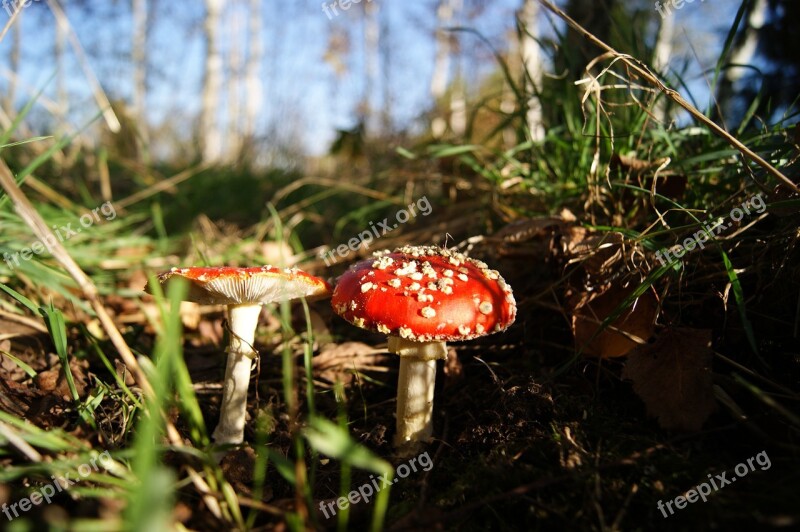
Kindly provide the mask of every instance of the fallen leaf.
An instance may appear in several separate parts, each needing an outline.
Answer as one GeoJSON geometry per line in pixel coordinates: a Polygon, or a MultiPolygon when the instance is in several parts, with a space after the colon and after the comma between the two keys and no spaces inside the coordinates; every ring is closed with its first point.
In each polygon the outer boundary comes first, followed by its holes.
{"type": "Polygon", "coordinates": [[[627,244],[623,236],[619,233],[610,232],[598,233],[592,233],[581,227],[575,226],[569,228],[562,238],[562,243],[569,258],[569,263],[581,263],[588,277],[596,282],[605,282],[615,276],[625,261],[624,253],[627,244]]]}
{"type": "Polygon", "coordinates": [[[346,385],[352,380],[354,370],[362,371],[369,370],[384,370],[388,362],[390,356],[385,350],[377,349],[360,342],[346,342],[339,344],[331,343],[323,345],[319,354],[313,357],[313,370],[315,377],[331,383],[341,380],[346,385]]]}
{"type": "Polygon", "coordinates": [[[653,335],[658,309],[656,298],[649,290],[636,299],[631,306],[601,331],[602,325],[637,287],[632,284],[624,289],[615,283],[602,290],[577,293],[571,297],[572,317],[572,327],[576,350],[581,350],[583,355],[610,358],[624,356],[640,345],[644,344],[653,335]]]}
{"type": "Polygon", "coordinates": [[[223,339],[224,333],[221,319],[215,319],[211,320],[207,319],[202,319],[198,325],[199,337],[206,343],[213,345],[220,345],[223,339]]]}
{"type": "MultiPolygon", "coordinates": [[[[38,373],[33,380],[36,385],[40,390],[52,393],[65,401],[70,401],[72,398],[68,383],[62,365],[59,363],[52,368],[38,373]]],[[[86,371],[83,363],[77,361],[72,357],[69,364],[78,396],[82,398],[86,396],[87,380],[86,371]]]]}
{"type": "Polygon", "coordinates": [[[642,346],[632,352],[626,363],[622,376],[632,381],[634,391],[644,402],[648,413],[657,418],[661,428],[697,432],[716,407],[713,391],[711,336],[711,330],[682,328],[668,330],[658,336],[654,343],[642,346]]]}
{"type": "Polygon", "coordinates": [[[135,384],[135,380],[131,372],[128,370],[126,365],[119,359],[114,360],[115,365],[115,369],[118,376],[122,379],[126,386],[132,386],[135,384]]]}
{"type": "Polygon", "coordinates": [[[191,330],[195,330],[197,329],[201,319],[200,307],[197,303],[186,301],[182,301],[180,304],[180,317],[184,328],[191,330]]]}

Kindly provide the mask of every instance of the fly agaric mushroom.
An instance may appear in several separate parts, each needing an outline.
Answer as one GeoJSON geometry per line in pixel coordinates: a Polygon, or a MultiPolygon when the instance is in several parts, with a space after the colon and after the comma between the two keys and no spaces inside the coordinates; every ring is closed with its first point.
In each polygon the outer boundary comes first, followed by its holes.
{"type": "Polygon", "coordinates": [[[161,285],[176,277],[185,278],[189,283],[189,291],[186,300],[202,304],[218,304],[227,305],[230,329],[230,340],[223,389],[223,395],[219,422],[213,434],[214,441],[219,444],[235,444],[243,442],[248,387],[252,360],[257,354],[253,347],[256,328],[262,304],[313,296],[324,296],[330,294],[330,286],[323,280],[295,268],[291,269],[265,266],[248,268],[226,267],[209,267],[174,268],[157,276],[161,285]]]}
{"type": "Polygon", "coordinates": [[[496,271],[489,269],[486,264],[449,250],[436,247],[406,246],[391,252],[377,252],[375,258],[356,263],[338,280],[331,302],[335,312],[353,325],[389,335],[388,350],[400,356],[398,388],[395,445],[400,446],[426,440],[432,435],[432,410],[437,359],[447,359],[446,342],[471,339],[505,330],[515,320],[516,306],[511,288],[496,271]]]}

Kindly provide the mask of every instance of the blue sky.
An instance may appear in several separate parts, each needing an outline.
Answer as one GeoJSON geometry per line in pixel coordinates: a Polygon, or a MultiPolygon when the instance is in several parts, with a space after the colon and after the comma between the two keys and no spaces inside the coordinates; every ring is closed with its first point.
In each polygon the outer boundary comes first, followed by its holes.
{"type": "MultiPolygon", "coordinates": [[[[321,0],[291,1],[264,1],[265,29],[261,39],[268,57],[263,64],[264,106],[261,127],[293,132],[308,153],[325,153],[337,129],[354,125],[354,111],[363,93],[362,16],[354,7],[330,20],[323,10],[321,0]],[[345,76],[338,77],[323,58],[331,31],[348,32],[352,43],[345,76]]],[[[160,1],[151,31],[148,54],[150,63],[148,105],[151,122],[187,120],[199,111],[203,53],[202,28],[203,8],[200,0],[175,0],[168,2],[160,1]]],[[[433,65],[433,40],[435,4],[433,0],[396,2],[374,0],[381,8],[390,67],[382,72],[372,100],[380,107],[388,82],[393,124],[407,128],[430,105],[429,88],[433,65]]],[[[116,0],[93,3],[92,13],[66,9],[90,58],[91,65],[111,97],[128,99],[130,95],[130,29],[129,2],[116,0]]],[[[713,66],[725,34],[738,8],[738,0],[697,0],[672,13],[676,23],[675,67],[688,60],[690,89],[703,104],[709,100],[701,72],[713,66]]],[[[24,58],[21,79],[32,87],[42,87],[55,70],[52,53],[54,42],[51,16],[41,1],[26,8],[22,18],[24,58]]],[[[513,15],[521,0],[494,0],[469,24],[488,38],[497,48],[503,48],[513,25],[513,15]]],[[[96,114],[97,108],[89,94],[86,79],[70,53],[66,71],[72,122],[78,125],[96,114]]],[[[467,56],[488,57],[488,50],[472,36],[464,35],[460,42],[467,56]]],[[[6,73],[11,42],[10,33],[0,45],[0,68],[6,73]]],[[[480,72],[469,71],[473,79],[490,71],[495,65],[483,60],[480,72]]],[[[52,80],[44,93],[54,99],[55,84],[52,80]]],[[[231,16],[235,8],[235,1],[225,14],[231,16]]],[[[224,35],[225,47],[231,35],[224,35]]],[[[3,21],[8,16],[0,10],[3,21]]]]}

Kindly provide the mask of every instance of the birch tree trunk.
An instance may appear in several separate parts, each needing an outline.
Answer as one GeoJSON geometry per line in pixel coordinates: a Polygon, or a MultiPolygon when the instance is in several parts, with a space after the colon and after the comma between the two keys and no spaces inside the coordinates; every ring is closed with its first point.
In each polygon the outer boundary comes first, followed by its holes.
{"type": "Polygon", "coordinates": [[[66,45],[67,41],[67,30],[60,24],[55,24],[54,52],[55,68],[56,68],[55,79],[56,90],[57,116],[60,124],[64,122],[68,110],[68,99],[65,80],[66,78],[66,67],[64,63],[66,45]]]}
{"type": "MultiPolygon", "coordinates": [[[[466,72],[462,67],[465,60],[464,55],[459,48],[457,60],[458,60],[457,76],[452,85],[450,104],[450,128],[454,135],[462,138],[466,131],[467,125],[466,79],[466,72]]],[[[457,21],[463,8],[463,0],[452,0],[453,14],[453,18],[457,21]]]]}
{"type": "Polygon", "coordinates": [[[133,87],[132,104],[138,132],[145,148],[149,143],[149,133],[146,115],[146,81],[147,67],[146,63],[147,57],[147,0],[132,0],[132,14],[133,22],[132,39],[133,87]]]}
{"type": "MultiPolygon", "coordinates": [[[[435,38],[435,51],[434,64],[430,88],[432,98],[435,106],[444,95],[448,87],[451,56],[451,49],[450,34],[444,29],[452,24],[454,12],[453,0],[439,0],[437,11],[437,28],[435,38]]],[[[437,116],[432,119],[431,127],[433,136],[438,138],[444,134],[446,127],[446,121],[441,117],[437,116]]]]}
{"type": "MultiPolygon", "coordinates": [[[[759,36],[759,29],[765,24],[768,5],[767,0],[757,0],[747,16],[746,25],[739,35],[731,51],[730,57],[727,63],[731,65],[752,65],[757,51],[759,36]]],[[[714,115],[715,120],[720,121],[726,118],[730,118],[736,114],[733,110],[735,104],[736,84],[751,70],[745,67],[733,66],[724,70],[718,89],[717,99],[720,107],[714,115]]]]}
{"type": "Polygon", "coordinates": [[[204,162],[216,163],[221,161],[222,155],[222,133],[218,118],[220,104],[222,65],[222,59],[219,47],[219,35],[218,31],[220,15],[226,0],[205,0],[206,12],[204,27],[206,46],[200,127],[201,154],[204,162]]]}
{"type": "Polygon", "coordinates": [[[9,79],[8,92],[5,99],[5,110],[8,115],[12,117],[15,115],[15,103],[20,63],[21,45],[22,32],[21,28],[22,18],[22,11],[17,16],[17,18],[12,29],[12,41],[9,56],[9,62],[11,73],[9,79]]]}
{"type": "Polygon", "coordinates": [[[239,5],[229,5],[229,12],[230,20],[228,38],[228,66],[227,93],[228,101],[226,145],[225,149],[227,162],[236,162],[241,152],[241,117],[242,113],[241,96],[243,73],[243,60],[242,47],[244,46],[242,12],[239,5]]]}
{"type": "Polygon", "coordinates": [[[464,80],[460,78],[453,85],[453,89],[451,93],[450,110],[450,128],[454,135],[461,137],[465,134],[467,126],[467,110],[465,86],[464,80]]]}
{"type": "Polygon", "coordinates": [[[362,99],[362,110],[366,137],[375,134],[376,124],[373,101],[375,89],[379,73],[380,53],[380,36],[379,7],[376,2],[364,2],[363,6],[364,10],[364,48],[365,80],[364,93],[362,99]]]}
{"type": "Polygon", "coordinates": [[[261,78],[261,70],[263,57],[262,34],[263,29],[262,12],[262,2],[258,0],[249,0],[249,16],[248,33],[249,39],[247,63],[245,68],[246,74],[246,106],[243,135],[246,142],[252,145],[256,136],[257,123],[262,107],[263,90],[261,78]]]}
{"type": "MultiPolygon", "coordinates": [[[[768,4],[766,0],[757,0],[747,19],[747,26],[744,31],[744,36],[735,47],[731,53],[730,64],[743,65],[751,65],[756,54],[758,43],[758,30],[765,24],[768,4]]],[[[725,70],[725,79],[731,83],[734,83],[742,78],[750,70],[742,67],[733,67],[725,70]]]]}
{"type": "MultiPolygon", "coordinates": [[[[673,50],[674,28],[674,16],[670,15],[662,18],[660,27],[654,52],[654,66],[656,71],[663,74],[667,71],[673,50]]],[[[669,100],[662,94],[654,107],[654,114],[658,120],[667,125],[670,119],[669,112],[669,100]]]]}
{"type": "Polygon", "coordinates": [[[525,79],[526,94],[530,95],[527,104],[526,120],[531,140],[536,141],[542,141],[545,136],[542,107],[537,91],[541,89],[543,76],[542,53],[537,37],[539,36],[538,25],[540,6],[538,0],[524,0],[520,15],[520,20],[522,27],[520,48],[522,56],[522,63],[525,79]]]}

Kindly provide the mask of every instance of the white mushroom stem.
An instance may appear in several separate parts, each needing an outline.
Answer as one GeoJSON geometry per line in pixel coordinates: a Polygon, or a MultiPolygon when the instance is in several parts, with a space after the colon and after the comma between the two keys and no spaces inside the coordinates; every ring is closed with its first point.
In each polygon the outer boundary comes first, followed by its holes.
{"type": "Polygon", "coordinates": [[[261,303],[253,304],[231,305],[227,308],[229,312],[230,340],[223,389],[223,395],[219,422],[213,434],[214,441],[219,444],[237,444],[243,442],[248,390],[252,363],[256,353],[253,347],[256,329],[261,310],[261,303]]]}
{"type": "Polygon", "coordinates": [[[396,433],[394,443],[396,447],[427,440],[431,437],[433,429],[432,417],[436,369],[436,359],[446,359],[447,351],[445,342],[414,342],[398,337],[389,337],[388,348],[390,352],[397,354],[401,357],[398,384],[396,419],[396,433]]]}

